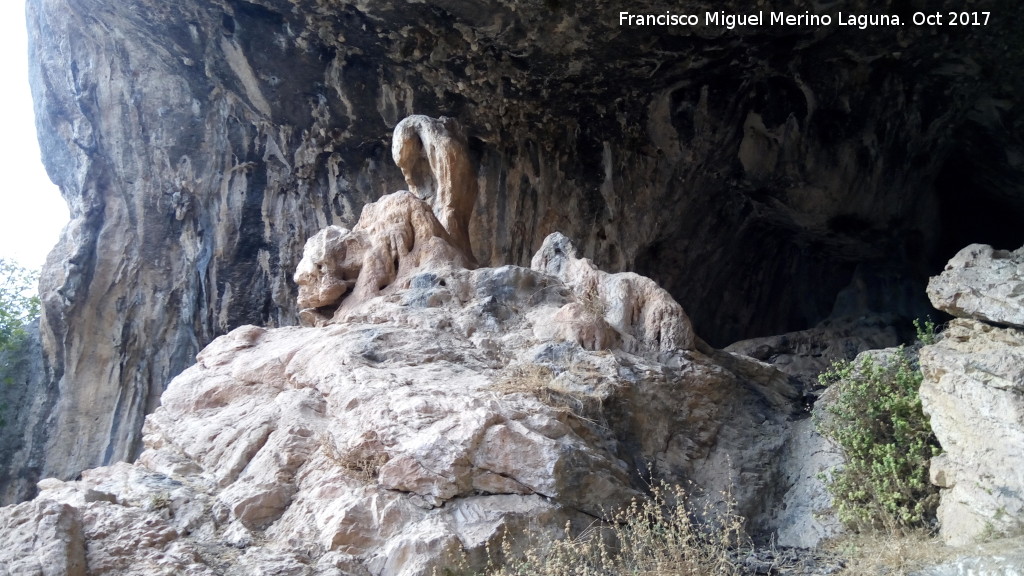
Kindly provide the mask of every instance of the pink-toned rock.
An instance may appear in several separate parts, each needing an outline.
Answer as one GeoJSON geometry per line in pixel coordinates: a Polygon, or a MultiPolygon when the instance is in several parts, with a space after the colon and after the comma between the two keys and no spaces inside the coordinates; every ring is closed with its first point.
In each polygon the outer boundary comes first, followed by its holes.
{"type": "Polygon", "coordinates": [[[370,299],[380,295],[392,294],[408,288],[410,278],[422,271],[454,266],[464,268],[473,267],[470,253],[459,249],[427,204],[410,193],[403,191],[388,195],[364,207],[359,223],[351,231],[336,226],[328,227],[307,241],[303,256],[294,277],[299,289],[298,302],[303,311],[302,320],[305,325],[317,325],[338,318],[370,299]]]}
{"type": "Polygon", "coordinates": [[[554,233],[547,237],[530,264],[532,269],[554,276],[571,288],[577,301],[557,319],[560,334],[573,334],[575,340],[591,349],[606,349],[614,347],[621,337],[623,349],[635,352],[656,352],[693,348],[695,338],[690,320],[680,305],[651,279],[632,273],[609,274],[599,270],[589,259],[578,257],[576,249],[565,235],[554,233]],[[616,330],[618,337],[613,336],[608,330],[607,325],[616,330]]]}
{"type": "Polygon", "coordinates": [[[465,135],[457,121],[451,118],[443,117],[436,119],[421,115],[413,115],[402,120],[396,125],[393,133],[392,150],[393,159],[402,171],[409,189],[421,199],[429,201],[438,220],[451,237],[453,245],[472,260],[472,250],[469,237],[469,222],[478,192],[475,170],[471,164],[465,135]]]}

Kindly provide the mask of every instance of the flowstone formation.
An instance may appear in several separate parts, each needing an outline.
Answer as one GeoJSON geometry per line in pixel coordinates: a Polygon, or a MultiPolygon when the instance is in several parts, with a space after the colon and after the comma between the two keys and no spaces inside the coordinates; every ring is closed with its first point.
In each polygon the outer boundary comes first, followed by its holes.
{"type": "Polygon", "coordinates": [[[409,189],[420,198],[431,202],[435,216],[451,236],[453,245],[469,258],[474,258],[469,235],[470,218],[478,193],[476,172],[471,165],[466,138],[458,122],[450,118],[435,119],[420,115],[414,115],[404,119],[395,126],[392,141],[392,156],[395,163],[401,170],[409,189]]]}
{"type": "MultiPolygon", "coordinates": [[[[0,525],[18,546],[0,548],[0,565],[53,573],[101,575],[269,573],[350,576],[425,576],[458,562],[479,570],[507,532],[544,540],[578,532],[642,495],[651,480],[688,483],[695,497],[718,503],[727,490],[754,533],[773,534],[783,475],[778,459],[800,401],[787,376],[758,361],[711,349],[697,338],[683,309],[652,281],[634,274],[607,274],[582,257],[565,235],[547,237],[530,267],[474,268],[426,201],[402,190],[367,205],[352,231],[328,228],[310,241],[296,277],[312,326],[269,329],[245,325],[217,339],[197,356],[197,363],[173,381],[145,425],[145,449],[137,462],[87,470],[78,481],[45,480],[35,500],[0,510],[0,525]]],[[[432,177],[443,187],[448,176],[434,172],[432,177]]]]}
{"type": "MultiPolygon", "coordinates": [[[[453,0],[178,0],[27,0],[31,81],[44,163],[69,206],[71,221],[42,273],[44,356],[17,409],[16,442],[0,442],[0,502],[24,500],[42,474],[71,478],[87,468],[135,458],[141,449],[141,426],[168,384],[213,339],[243,325],[284,326],[298,323],[297,286],[291,281],[307,238],[331,224],[352,230],[364,205],[402,187],[422,193],[394,163],[389,132],[414,111],[449,115],[463,124],[479,191],[467,235],[475,259],[483,265],[526,264],[555,230],[573,239],[580,253],[608,272],[634,271],[654,279],[686,309],[696,331],[713,346],[809,328],[830,315],[839,290],[881,287],[885,298],[851,298],[862,310],[913,318],[928,313],[921,289],[930,274],[968,241],[1021,245],[1023,77],[1018,22],[1024,20],[1024,3],[994,0],[976,8],[993,14],[987,26],[815,27],[623,26],[617,13],[663,14],[664,2],[498,0],[485,4],[453,0]]],[[[812,3],[781,0],[771,11],[869,14],[878,8],[866,0],[812,3]]],[[[750,1],[706,0],[686,4],[692,14],[749,12],[750,1]]],[[[927,10],[967,11],[962,0],[940,0],[927,10]]],[[[909,23],[916,3],[892,2],[891,10],[909,23]]]]}

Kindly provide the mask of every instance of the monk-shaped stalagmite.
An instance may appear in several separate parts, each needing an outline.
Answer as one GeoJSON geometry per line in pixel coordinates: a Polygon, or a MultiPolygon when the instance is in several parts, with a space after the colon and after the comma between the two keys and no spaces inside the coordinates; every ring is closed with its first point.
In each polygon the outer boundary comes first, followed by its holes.
{"type": "Polygon", "coordinates": [[[443,267],[475,268],[476,262],[471,251],[468,232],[469,220],[478,190],[462,129],[454,119],[446,118],[436,119],[418,115],[408,117],[396,126],[393,138],[393,152],[396,163],[402,170],[410,189],[389,194],[363,208],[359,221],[351,230],[338,226],[329,226],[308,240],[294,278],[299,290],[300,321],[306,325],[322,324],[374,297],[407,288],[409,279],[421,270],[443,267]]]}
{"type": "Polygon", "coordinates": [[[465,136],[460,126],[454,119],[443,117],[436,119],[421,115],[413,115],[404,119],[395,126],[392,142],[392,157],[402,171],[410,191],[431,204],[435,215],[451,237],[455,246],[472,258],[472,250],[468,232],[469,222],[478,191],[476,175],[471,165],[465,136]]]}

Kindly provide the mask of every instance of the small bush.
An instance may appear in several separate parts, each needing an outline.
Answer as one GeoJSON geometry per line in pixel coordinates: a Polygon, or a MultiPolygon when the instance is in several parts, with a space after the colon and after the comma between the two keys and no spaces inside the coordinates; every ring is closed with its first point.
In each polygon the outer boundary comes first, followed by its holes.
{"type": "MultiPolygon", "coordinates": [[[[826,484],[833,497],[839,519],[856,531],[872,528],[901,529],[927,526],[933,518],[938,501],[937,488],[929,483],[928,470],[930,459],[939,453],[938,443],[922,410],[919,393],[922,375],[917,365],[916,354],[902,347],[889,354],[862,354],[854,362],[840,361],[820,376],[821,384],[837,388],[834,401],[826,407],[828,415],[818,421],[819,431],[837,444],[845,455],[845,464],[826,479],[826,484]]],[[[923,328],[917,323],[923,341],[934,341],[934,324],[928,321],[923,328]]]]}
{"type": "Polygon", "coordinates": [[[651,497],[642,501],[635,500],[627,507],[613,516],[608,524],[595,525],[579,536],[529,546],[524,554],[513,557],[512,548],[507,538],[502,546],[505,563],[497,566],[492,556],[492,564],[486,572],[487,576],[599,576],[646,574],[661,576],[720,575],[739,574],[739,568],[735,561],[737,549],[748,544],[743,531],[743,518],[736,515],[730,498],[726,497],[727,509],[720,513],[711,510],[695,511],[690,508],[686,491],[679,486],[660,484],[653,487],[651,497]]]}

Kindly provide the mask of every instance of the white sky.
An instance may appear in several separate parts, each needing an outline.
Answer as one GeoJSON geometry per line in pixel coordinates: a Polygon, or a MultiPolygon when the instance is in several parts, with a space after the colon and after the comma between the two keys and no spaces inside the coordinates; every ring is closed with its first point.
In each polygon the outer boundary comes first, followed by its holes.
{"type": "Polygon", "coordinates": [[[3,177],[0,187],[0,258],[15,260],[26,268],[39,269],[56,243],[61,230],[68,220],[68,211],[57,187],[51,183],[41,163],[28,80],[26,23],[24,13],[24,0],[0,0],[0,78],[4,78],[7,88],[0,92],[0,109],[4,114],[3,135],[0,139],[0,173],[3,177]]]}

